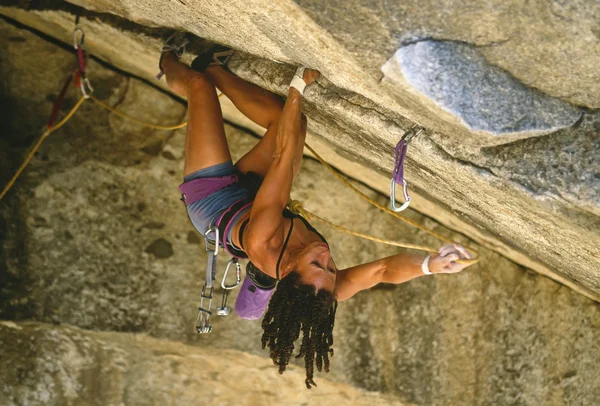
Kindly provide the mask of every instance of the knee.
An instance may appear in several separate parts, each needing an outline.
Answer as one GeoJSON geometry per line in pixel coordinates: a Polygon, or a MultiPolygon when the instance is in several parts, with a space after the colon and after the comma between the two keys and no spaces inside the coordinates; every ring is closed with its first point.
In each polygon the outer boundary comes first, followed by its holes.
{"type": "Polygon", "coordinates": [[[189,75],[186,79],[186,88],[190,90],[198,89],[215,88],[214,84],[209,80],[207,76],[203,73],[195,71],[190,71],[189,75]]]}
{"type": "Polygon", "coordinates": [[[283,112],[285,102],[278,96],[266,90],[260,89],[263,91],[255,95],[254,101],[257,105],[261,104],[263,117],[268,123],[270,125],[279,121],[279,119],[283,112]]]}

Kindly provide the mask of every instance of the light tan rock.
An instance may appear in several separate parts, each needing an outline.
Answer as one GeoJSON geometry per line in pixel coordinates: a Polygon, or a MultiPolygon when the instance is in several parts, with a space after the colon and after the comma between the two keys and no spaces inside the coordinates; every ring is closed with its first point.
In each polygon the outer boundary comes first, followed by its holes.
{"type": "MultiPolygon", "coordinates": [[[[137,126],[88,102],[84,104],[71,121],[47,140],[0,207],[0,316],[27,338],[40,336],[18,321],[28,319],[50,324],[68,324],[91,330],[107,331],[106,345],[131,339],[130,333],[146,334],[162,340],[161,345],[219,354],[243,353],[262,358],[268,364],[266,351],[260,349],[260,322],[245,322],[234,316],[215,318],[213,334],[198,337],[193,330],[206,260],[202,243],[188,220],[176,189],[181,180],[184,139],[183,130],[165,133],[137,126]]],[[[587,405],[599,398],[600,356],[600,305],[544,277],[532,273],[488,249],[476,246],[483,261],[460,274],[422,277],[401,286],[383,286],[361,293],[339,306],[335,330],[335,354],[330,375],[317,374],[317,383],[327,380],[389,394],[400,402],[432,405],[465,404],[587,405]]],[[[10,39],[2,54],[6,97],[12,113],[5,121],[10,162],[19,163],[26,145],[39,133],[59,89],[63,74],[72,65],[71,53],[26,31],[1,23],[2,38],[10,39]]],[[[382,237],[437,247],[440,241],[392,219],[357,198],[314,161],[306,159],[292,194],[304,202],[307,208],[339,224],[382,237]]],[[[84,360],[66,338],[64,346],[74,351],[67,367],[56,372],[44,354],[53,354],[51,345],[27,353],[24,339],[9,334],[0,346],[13,359],[27,359],[48,366],[49,373],[28,378],[27,373],[3,368],[0,372],[24,377],[26,384],[0,386],[2,396],[38,397],[47,376],[66,376],[70,399],[78,396],[76,381],[86,385],[79,405],[98,393],[119,397],[125,377],[95,387],[96,369],[88,374],[87,365],[100,365],[107,376],[126,367],[117,360],[127,356],[128,344],[119,345],[103,363],[101,346],[92,346],[84,360]]],[[[186,107],[179,101],[135,78],[128,78],[92,60],[90,64],[98,97],[125,112],[155,123],[176,123],[183,119],[186,107]]],[[[338,266],[345,267],[394,254],[399,250],[333,231],[315,224],[329,240],[338,266]]],[[[172,375],[161,352],[136,362],[128,372],[163,391],[159,377],[173,378],[178,392],[157,393],[176,404],[182,376],[172,375]]],[[[238,127],[225,126],[235,160],[259,140],[238,127]]],[[[473,243],[421,214],[409,210],[407,216],[460,243],[473,243]]],[[[146,392],[134,385],[124,404],[144,403],[146,392]]],[[[71,107],[80,95],[71,88],[62,111],[71,107]]],[[[385,205],[387,198],[357,183],[370,196],[385,205]]],[[[181,399],[191,399],[191,388],[181,388],[181,399]]],[[[62,338],[62,327],[46,327],[62,338]]],[[[95,333],[77,332],[76,336],[96,337],[95,333]]],[[[218,272],[223,272],[226,258],[222,258],[218,272]]],[[[154,349],[154,340],[141,341],[154,349]]],[[[214,381],[230,379],[223,374],[214,381]]]]}
{"type": "MultiPolygon", "coordinates": [[[[595,300],[600,299],[597,276],[600,269],[598,201],[595,173],[600,170],[594,155],[600,116],[588,113],[578,128],[570,129],[536,140],[528,140],[502,147],[474,150],[463,144],[462,135],[456,132],[441,133],[429,132],[412,143],[406,170],[413,197],[413,207],[518,262],[558,281],[595,300]]],[[[389,173],[392,163],[391,148],[411,122],[394,111],[394,105],[355,86],[370,86],[369,78],[346,80],[340,72],[321,80],[322,87],[308,91],[306,109],[311,120],[309,142],[317,144],[324,157],[342,171],[384,193],[389,193],[389,173]],[[364,91],[372,100],[347,90],[364,91]]],[[[165,32],[135,25],[136,32],[117,30],[112,25],[125,24],[123,20],[105,22],[106,16],[93,14],[81,24],[88,31],[87,44],[91,52],[123,69],[150,79],[156,71],[155,57],[161,42],[152,37],[165,32]]],[[[236,74],[283,95],[293,68],[248,55],[241,55],[231,63],[236,74]]],[[[2,8],[3,13],[44,31],[63,41],[71,38],[73,15],[58,11],[28,12],[12,8],[2,8]]],[[[243,41],[234,45],[238,48],[286,61],[293,55],[306,64],[307,56],[298,56],[295,52],[305,52],[306,48],[290,50],[290,42],[285,42],[276,52],[274,36],[270,42],[243,41]],[[283,55],[281,49],[293,54],[283,55]]],[[[128,6],[126,2],[90,2],[82,4],[93,9],[109,11],[148,25],[158,25],[139,15],[155,11],[128,6]]],[[[261,129],[240,116],[230,103],[223,101],[225,118],[261,134],[261,129]]],[[[210,9],[200,8],[193,15],[202,14],[194,28],[214,29],[214,18],[205,22],[210,9]]],[[[173,17],[177,7],[170,5],[157,22],[173,17]]],[[[202,35],[231,44],[209,31],[202,31],[202,35]]],[[[276,4],[264,9],[280,15],[276,4]]],[[[239,23],[230,39],[238,38],[239,23]]],[[[331,38],[318,46],[330,46],[331,38]]],[[[409,111],[418,111],[418,105],[411,105],[409,111]]],[[[233,10],[219,9],[219,15],[233,10]]],[[[315,35],[326,35],[316,29],[315,35]]]]}
{"type": "Polygon", "coordinates": [[[279,404],[294,405],[319,405],[324,397],[333,404],[356,405],[407,405],[382,394],[356,389],[351,386],[320,379],[318,388],[307,390],[304,384],[304,369],[292,367],[280,376],[270,360],[233,350],[216,351],[155,339],[141,335],[85,331],[69,326],[55,326],[39,323],[16,323],[0,321],[0,353],[4,366],[0,372],[0,402],[4,405],[113,405],[124,404],[147,405],[193,405],[206,404],[255,406],[279,404]]]}

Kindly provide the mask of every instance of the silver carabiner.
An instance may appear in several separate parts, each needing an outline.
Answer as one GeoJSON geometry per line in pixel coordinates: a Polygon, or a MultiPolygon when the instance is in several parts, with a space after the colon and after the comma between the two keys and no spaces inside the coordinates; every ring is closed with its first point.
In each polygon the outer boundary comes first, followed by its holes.
{"type": "Polygon", "coordinates": [[[205,241],[205,246],[207,254],[206,284],[209,288],[213,286],[213,282],[216,278],[217,268],[216,270],[217,262],[217,258],[219,251],[219,231],[217,227],[212,227],[204,233],[205,241]],[[211,243],[209,240],[209,236],[212,232],[215,235],[214,248],[211,248],[211,243]]]}
{"type": "Polygon", "coordinates": [[[214,250],[214,255],[217,256],[219,251],[219,229],[214,226],[210,228],[204,233],[206,251],[209,252],[213,250],[214,250]],[[215,235],[214,243],[215,245],[214,249],[210,249],[210,243],[208,237],[210,233],[214,233],[215,235]]]}
{"type": "Polygon", "coordinates": [[[73,34],[73,46],[76,51],[79,47],[83,47],[85,35],[84,30],[78,27],[74,29],[73,34]],[[80,34],[80,38],[78,40],[78,34],[80,34]]]}
{"type": "Polygon", "coordinates": [[[410,196],[408,195],[407,188],[407,184],[406,180],[403,180],[403,192],[405,200],[401,207],[396,207],[395,194],[396,181],[392,178],[390,188],[390,203],[391,207],[394,212],[400,212],[404,210],[409,207],[411,200],[410,196]]]}
{"type": "Polygon", "coordinates": [[[87,77],[85,78],[80,78],[80,88],[84,98],[88,99],[94,91],[93,87],[92,87],[88,78],[87,77]],[[86,89],[87,86],[87,91],[86,89]]]}
{"type": "Polygon", "coordinates": [[[423,131],[423,127],[421,127],[416,124],[414,124],[402,137],[402,138],[407,144],[411,142],[413,138],[417,136],[423,131]]]}
{"type": "Polygon", "coordinates": [[[238,258],[232,258],[228,263],[224,274],[222,280],[221,285],[222,289],[227,290],[231,290],[237,287],[241,282],[241,267],[238,261],[238,258]],[[231,264],[235,264],[236,268],[236,281],[234,284],[228,285],[226,284],[226,280],[231,264]]]}
{"type": "Polygon", "coordinates": [[[229,291],[236,288],[241,282],[241,267],[238,261],[238,258],[233,257],[228,263],[221,282],[221,286],[223,290],[222,299],[221,305],[217,307],[216,311],[217,315],[222,316],[226,316],[230,314],[231,309],[227,306],[227,302],[229,291]],[[229,270],[232,264],[235,264],[236,268],[236,279],[235,283],[231,284],[227,284],[226,281],[229,270]]]}

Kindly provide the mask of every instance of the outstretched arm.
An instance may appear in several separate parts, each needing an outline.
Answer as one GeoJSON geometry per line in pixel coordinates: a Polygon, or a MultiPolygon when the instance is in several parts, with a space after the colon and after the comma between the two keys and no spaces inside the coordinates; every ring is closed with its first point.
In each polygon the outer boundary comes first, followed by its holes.
{"type": "MultiPolygon", "coordinates": [[[[403,283],[423,275],[422,266],[426,257],[412,254],[399,254],[369,263],[360,265],[339,271],[336,281],[337,297],[338,301],[346,300],[362,290],[368,289],[380,283],[389,283],[398,284],[403,283]]],[[[443,246],[436,254],[430,256],[428,267],[431,273],[454,273],[459,272],[467,266],[453,262],[459,259],[468,259],[472,256],[459,244],[443,246]]]]}

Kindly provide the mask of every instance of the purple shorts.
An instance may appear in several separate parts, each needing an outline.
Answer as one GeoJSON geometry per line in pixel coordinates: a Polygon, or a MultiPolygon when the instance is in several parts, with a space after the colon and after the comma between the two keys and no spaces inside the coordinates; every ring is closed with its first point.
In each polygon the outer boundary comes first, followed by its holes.
{"type": "MultiPolygon", "coordinates": [[[[184,182],[180,187],[190,220],[194,226],[202,235],[219,219],[220,215],[235,203],[249,196],[250,192],[238,184],[236,172],[233,162],[229,161],[200,170],[188,175],[184,177],[184,182]]],[[[228,241],[230,241],[230,236],[227,237],[228,241]]]]}

